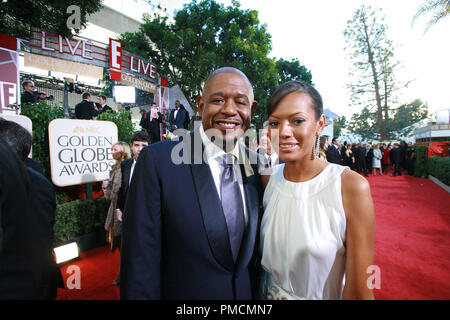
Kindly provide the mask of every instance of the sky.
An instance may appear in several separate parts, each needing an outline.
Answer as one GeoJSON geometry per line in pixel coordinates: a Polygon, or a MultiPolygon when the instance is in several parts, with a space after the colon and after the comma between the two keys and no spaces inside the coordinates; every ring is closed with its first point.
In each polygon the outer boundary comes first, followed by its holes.
{"type": "MultiPolygon", "coordinates": [[[[408,88],[403,89],[400,93],[400,103],[406,103],[418,98],[427,103],[431,112],[450,108],[450,64],[447,60],[450,56],[450,17],[446,18],[425,32],[426,17],[422,17],[412,26],[412,20],[419,7],[426,0],[346,0],[342,1],[330,0],[279,0],[275,1],[263,0],[240,0],[242,9],[258,10],[260,22],[266,24],[268,33],[272,35],[272,51],[269,56],[289,60],[296,58],[311,71],[316,88],[322,96],[325,108],[349,119],[353,113],[359,112],[359,108],[350,106],[349,92],[346,88],[348,81],[348,74],[351,63],[344,49],[345,45],[344,30],[357,9],[363,4],[382,9],[388,29],[387,34],[396,47],[394,53],[396,58],[402,65],[401,71],[396,75],[399,81],[412,81],[408,88]]],[[[170,9],[181,9],[183,4],[191,1],[167,0],[160,3],[170,9]]],[[[215,0],[226,5],[231,5],[231,0],[215,0]]]]}

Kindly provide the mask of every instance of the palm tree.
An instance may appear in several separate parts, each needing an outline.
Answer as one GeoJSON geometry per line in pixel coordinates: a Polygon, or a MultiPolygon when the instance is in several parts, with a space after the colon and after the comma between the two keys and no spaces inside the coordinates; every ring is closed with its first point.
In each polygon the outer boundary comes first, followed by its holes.
{"type": "Polygon", "coordinates": [[[427,0],[424,4],[419,7],[417,12],[413,19],[413,24],[417,19],[419,17],[430,13],[434,13],[433,14],[430,20],[429,20],[425,29],[425,33],[428,29],[450,13],[450,0],[427,0]]]}

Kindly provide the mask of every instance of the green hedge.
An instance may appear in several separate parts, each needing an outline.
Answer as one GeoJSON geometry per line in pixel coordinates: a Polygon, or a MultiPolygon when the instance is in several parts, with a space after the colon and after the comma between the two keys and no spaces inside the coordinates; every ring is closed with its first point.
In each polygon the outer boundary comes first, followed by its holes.
{"type": "Polygon", "coordinates": [[[414,176],[417,177],[427,178],[428,176],[427,161],[427,153],[428,147],[423,145],[416,145],[415,148],[415,171],[414,176]]]}
{"type": "Polygon", "coordinates": [[[103,197],[92,200],[76,200],[57,205],[54,228],[54,233],[55,243],[61,242],[74,239],[74,237],[83,235],[94,231],[96,222],[103,225],[105,221],[110,200],[103,197]]]}
{"type": "Polygon", "coordinates": [[[32,131],[33,141],[32,148],[33,158],[42,164],[43,166],[44,173],[49,180],[51,180],[50,167],[49,138],[48,140],[48,126],[51,121],[58,118],[65,118],[66,116],[62,107],[51,103],[41,102],[42,103],[28,104],[24,104],[21,109],[21,115],[28,117],[32,122],[32,131]]]}
{"type": "Polygon", "coordinates": [[[428,173],[439,180],[443,183],[449,186],[450,184],[450,159],[449,157],[445,157],[431,156],[428,160],[428,173]]]}

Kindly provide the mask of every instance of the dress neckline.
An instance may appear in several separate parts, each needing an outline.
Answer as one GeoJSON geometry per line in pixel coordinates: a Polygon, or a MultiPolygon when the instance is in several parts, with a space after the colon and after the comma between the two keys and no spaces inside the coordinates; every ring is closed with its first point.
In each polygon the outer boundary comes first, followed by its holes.
{"type": "Polygon", "coordinates": [[[289,180],[285,178],[284,174],[284,170],[285,164],[282,164],[282,166],[280,169],[280,171],[281,179],[286,183],[294,185],[303,185],[308,184],[317,180],[319,180],[319,178],[325,174],[325,172],[329,170],[329,168],[333,165],[330,163],[328,163],[324,169],[318,174],[314,177],[306,181],[298,182],[294,182],[289,180]]]}

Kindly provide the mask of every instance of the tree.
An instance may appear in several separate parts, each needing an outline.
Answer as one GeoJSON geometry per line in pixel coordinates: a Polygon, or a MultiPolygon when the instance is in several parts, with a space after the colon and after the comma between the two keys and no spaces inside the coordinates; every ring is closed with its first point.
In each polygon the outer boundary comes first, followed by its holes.
{"type": "Polygon", "coordinates": [[[344,116],[334,119],[333,124],[333,136],[335,137],[339,137],[341,134],[342,129],[346,127],[347,125],[347,121],[345,116],[344,116]]]}
{"type": "Polygon", "coordinates": [[[276,63],[276,67],[280,78],[279,80],[279,84],[292,80],[296,80],[308,83],[308,84],[313,85],[311,72],[304,66],[300,64],[299,60],[296,58],[288,61],[281,58],[278,60],[275,59],[276,63]]]}
{"type": "MultiPolygon", "coordinates": [[[[413,129],[412,125],[428,117],[428,110],[424,103],[419,99],[416,99],[408,104],[403,104],[397,108],[389,111],[389,121],[386,122],[387,135],[385,139],[400,139],[408,135],[413,129]]],[[[380,137],[377,133],[376,127],[374,125],[376,119],[375,114],[369,111],[368,108],[363,108],[360,114],[353,114],[352,119],[349,125],[349,129],[353,132],[360,135],[365,139],[374,139],[372,138],[380,139],[380,137]]]]}
{"type": "Polygon", "coordinates": [[[120,36],[124,49],[142,56],[146,56],[160,68],[160,74],[168,75],[169,85],[178,85],[195,110],[196,106],[196,97],[202,94],[202,85],[211,71],[223,66],[233,66],[243,71],[252,83],[256,99],[259,104],[253,122],[259,127],[266,118],[265,106],[271,91],[277,86],[279,79],[275,61],[268,57],[271,47],[271,37],[266,29],[266,25],[260,25],[257,10],[240,10],[240,3],[232,0],[232,5],[227,7],[212,0],[203,0],[198,3],[194,0],[177,12],[173,23],[169,23],[167,17],[143,15],[144,22],[137,33],[127,33],[120,36]]]}
{"type": "Polygon", "coordinates": [[[425,104],[419,99],[415,99],[415,100],[407,104],[403,104],[395,110],[393,116],[393,120],[389,126],[391,132],[392,138],[399,138],[403,136],[407,136],[413,129],[412,125],[428,117],[428,110],[425,104]]]}
{"type": "MultiPolygon", "coordinates": [[[[387,124],[389,121],[389,111],[397,100],[395,92],[409,83],[399,85],[395,79],[395,71],[399,68],[399,63],[394,60],[393,43],[387,37],[387,25],[382,23],[384,18],[379,16],[379,10],[373,10],[369,7],[363,6],[356,11],[352,20],[348,21],[344,34],[346,38],[346,49],[350,54],[353,65],[350,74],[353,80],[347,86],[351,92],[351,104],[354,106],[362,106],[363,110],[359,115],[355,114],[353,118],[355,122],[362,121],[366,121],[371,130],[363,130],[366,134],[370,132],[376,137],[383,140],[387,138],[387,124]]],[[[358,127],[355,123],[354,127],[358,127]]]]}
{"type": "Polygon", "coordinates": [[[68,37],[72,36],[72,29],[68,29],[67,22],[72,15],[73,11],[67,12],[67,8],[72,5],[80,7],[80,29],[73,29],[75,34],[85,27],[87,22],[87,16],[98,11],[101,7],[101,0],[22,0],[18,1],[0,1],[0,32],[14,36],[23,38],[31,36],[31,27],[38,28],[68,37]]]}
{"type": "Polygon", "coordinates": [[[420,17],[426,15],[433,14],[431,18],[426,25],[425,32],[431,27],[450,14],[450,0],[427,0],[424,4],[419,7],[417,12],[413,19],[413,23],[420,17]]]}

